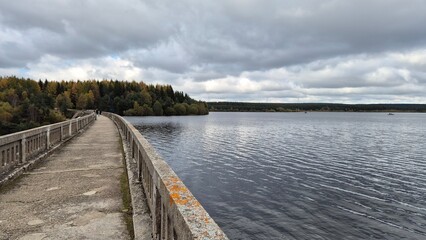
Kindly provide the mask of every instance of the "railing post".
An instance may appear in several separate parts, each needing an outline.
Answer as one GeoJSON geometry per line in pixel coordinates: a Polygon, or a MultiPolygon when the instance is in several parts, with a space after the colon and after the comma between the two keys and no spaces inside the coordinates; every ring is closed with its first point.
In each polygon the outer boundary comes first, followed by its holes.
{"type": "Polygon", "coordinates": [[[158,225],[158,221],[159,215],[157,190],[155,186],[154,184],[152,198],[153,206],[151,214],[152,214],[152,222],[153,220],[152,229],[152,233],[154,237],[154,239],[160,239],[158,225]]]}
{"type": "Polygon", "coordinates": [[[139,146],[136,147],[137,152],[136,153],[137,157],[136,158],[138,171],[137,172],[137,182],[141,182],[142,180],[142,162],[139,146]]]}
{"type": "Polygon", "coordinates": [[[131,155],[133,161],[135,160],[134,151],[134,143],[132,138],[130,138],[128,142],[129,144],[131,155]]]}
{"type": "Polygon", "coordinates": [[[61,123],[60,130],[60,143],[63,139],[63,126],[61,123]]]}
{"type": "Polygon", "coordinates": [[[72,120],[70,120],[69,127],[69,136],[72,136],[72,120]]]}
{"type": "Polygon", "coordinates": [[[46,149],[49,149],[50,147],[50,126],[47,130],[46,135],[46,149]]]}
{"type": "Polygon", "coordinates": [[[26,161],[26,140],[25,136],[24,136],[21,141],[21,163],[25,163],[26,161]]]}

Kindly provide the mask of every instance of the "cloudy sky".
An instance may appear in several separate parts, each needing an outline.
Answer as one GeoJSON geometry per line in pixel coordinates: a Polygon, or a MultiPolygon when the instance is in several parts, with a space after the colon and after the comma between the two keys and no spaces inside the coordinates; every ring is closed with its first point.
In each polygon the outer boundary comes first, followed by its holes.
{"type": "Polygon", "coordinates": [[[13,75],[36,79],[61,80],[110,79],[143,81],[147,83],[170,83],[176,90],[185,91],[195,98],[210,101],[224,100],[270,102],[412,103],[426,103],[426,0],[217,0],[213,1],[191,0],[55,0],[24,0],[14,1],[0,0],[0,76],[13,75]]]}

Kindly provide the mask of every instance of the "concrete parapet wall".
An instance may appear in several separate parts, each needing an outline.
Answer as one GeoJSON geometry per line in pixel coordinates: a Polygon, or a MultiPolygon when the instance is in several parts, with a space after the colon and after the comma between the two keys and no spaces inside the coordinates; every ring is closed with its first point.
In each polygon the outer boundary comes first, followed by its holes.
{"type": "Polygon", "coordinates": [[[0,136],[0,180],[7,175],[36,157],[48,151],[52,147],[77,134],[80,130],[85,128],[96,119],[96,115],[94,113],[83,117],[69,120],[54,124],[44,126],[19,132],[2,136],[0,136]]]}
{"type": "Polygon", "coordinates": [[[224,233],[205,210],[166,162],[160,157],[149,143],[133,125],[123,118],[115,114],[109,113],[102,113],[106,116],[113,120],[121,130],[125,141],[129,144],[131,157],[137,162],[138,170],[138,178],[142,183],[152,218],[152,231],[154,239],[172,239],[176,240],[187,239],[228,239],[224,233]]]}

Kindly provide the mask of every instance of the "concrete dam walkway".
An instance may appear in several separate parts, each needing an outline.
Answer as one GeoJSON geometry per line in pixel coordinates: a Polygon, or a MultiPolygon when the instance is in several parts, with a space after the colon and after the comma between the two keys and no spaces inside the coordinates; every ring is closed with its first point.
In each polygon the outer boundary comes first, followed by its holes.
{"type": "Polygon", "coordinates": [[[125,209],[123,209],[122,194],[120,184],[120,180],[123,176],[125,169],[123,162],[122,147],[117,128],[111,120],[103,116],[98,116],[97,120],[85,131],[72,139],[60,149],[43,161],[33,170],[28,172],[10,184],[0,189],[0,239],[130,239],[125,220],[125,209]]]}

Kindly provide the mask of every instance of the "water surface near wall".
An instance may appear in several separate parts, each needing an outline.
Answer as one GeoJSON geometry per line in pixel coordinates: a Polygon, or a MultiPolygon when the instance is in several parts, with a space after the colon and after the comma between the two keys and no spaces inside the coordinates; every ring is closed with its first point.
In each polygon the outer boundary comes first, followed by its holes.
{"type": "Polygon", "coordinates": [[[231,239],[426,239],[426,114],[398,113],[392,116],[380,113],[211,113],[207,116],[163,117],[127,117],[158,151],[171,166],[205,208],[231,239]]]}

